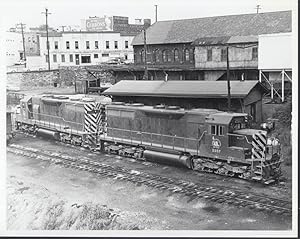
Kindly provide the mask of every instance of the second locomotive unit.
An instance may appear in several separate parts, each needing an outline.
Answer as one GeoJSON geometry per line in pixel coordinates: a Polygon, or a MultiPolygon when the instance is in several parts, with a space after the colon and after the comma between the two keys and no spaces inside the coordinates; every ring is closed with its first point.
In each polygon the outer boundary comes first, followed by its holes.
{"type": "Polygon", "coordinates": [[[27,97],[21,100],[21,110],[15,119],[18,129],[36,134],[46,135],[58,140],[92,148],[94,150],[98,150],[136,158],[151,161],[183,166],[191,169],[263,182],[267,184],[275,181],[281,176],[281,161],[280,144],[278,139],[268,137],[266,131],[250,128],[250,122],[247,114],[241,113],[224,112],[213,109],[196,109],[188,110],[175,106],[158,105],[154,106],[146,106],[140,103],[128,104],[121,102],[112,102],[106,98],[85,98],[81,96],[69,96],[41,95],[32,97],[27,97]]]}

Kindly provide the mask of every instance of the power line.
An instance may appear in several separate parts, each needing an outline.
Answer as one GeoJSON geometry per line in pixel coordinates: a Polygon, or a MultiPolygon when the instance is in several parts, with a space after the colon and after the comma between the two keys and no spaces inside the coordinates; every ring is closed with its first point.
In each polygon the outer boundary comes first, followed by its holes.
{"type": "Polygon", "coordinates": [[[48,70],[50,70],[50,58],[49,47],[48,32],[48,15],[52,13],[48,13],[48,9],[46,8],[45,7],[45,12],[42,12],[42,14],[45,14],[46,20],[46,38],[47,38],[46,42],[47,40],[46,44],[47,48],[48,60],[48,70]]]}
{"type": "Polygon", "coordinates": [[[22,39],[23,47],[23,59],[25,62],[24,66],[26,69],[26,56],[25,43],[24,32],[23,27],[27,24],[20,23],[15,25],[17,26],[15,27],[21,26],[22,39]]]}

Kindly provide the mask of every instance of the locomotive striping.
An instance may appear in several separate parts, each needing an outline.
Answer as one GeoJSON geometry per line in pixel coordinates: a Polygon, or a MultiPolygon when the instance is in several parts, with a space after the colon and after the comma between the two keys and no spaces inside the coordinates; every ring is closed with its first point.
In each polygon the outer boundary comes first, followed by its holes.
{"type": "MultiPolygon", "coordinates": [[[[272,205],[268,204],[264,204],[260,203],[260,202],[242,199],[237,197],[234,192],[230,192],[231,195],[225,196],[230,199],[226,199],[229,204],[233,203],[232,199],[241,201],[245,202],[250,205],[252,209],[257,208],[257,204],[263,206],[264,208],[269,207],[276,208],[271,211],[273,211],[282,214],[289,215],[290,211],[289,208],[276,205],[272,204],[278,203],[277,204],[281,205],[280,201],[284,201],[287,205],[289,202],[278,199],[271,199],[270,197],[270,202],[272,205]]],[[[118,172],[121,171],[126,174],[129,174],[128,170],[123,169],[118,167],[110,166],[108,165],[98,164],[99,168],[103,166],[106,169],[96,169],[101,172],[109,177],[115,177],[118,172]]],[[[183,189],[177,186],[179,185],[188,184],[193,184],[187,182],[170,180],[170,183],[167,183],[166,187],[168,187],[167,189],[175,192],[179,192],[185,194],[187,191],[187,189],[183,189]],[[174,185],[168,185],[172,183],[174,185]]],[[[210,191],[206,192],[200,191],[200,187],[194,190],[198,198],[204,197],[209,198],[215,197],[219,195],[220,191],[213,193],[210,191]]],[[[149,185],[152,187],[156,185],[160,185],[163,183],[157,180],[164,178],[159,176],[153,175],[146,175],[148,176],[149,180],[143,184],[149,185]]],[[[140,178],[145,178],[144,175],[145,173],[141,173],[140,175],[135,175],[139,177],[137,178],[133,177],[132,173],[124,180],[130,181],[141,180],[140,178]]],[[[80,168],[76,163],[72,162],[70,163],[70,167],[75,168],[80,168]]],[[[29,152],[28,156],[31,157],[37,156],[37,153],[31,154],[29,152]]],[[[211,187],[201,188],[203,189],[214,189],[211,187]]],[[[90,162],[87,163],[86,160],[82,162],[90,165],[90,162]]],[[[224,195],[220,197],[224,199],[224,195]]],[[[45,153],[44,151],[38,153],[45,153]]],[[[78,159],[79,162],[83,160],[78,159]]],[[[9,149],[8,147],[8,151],[12,151],[9,149]]],[[[60,157],[59,155],[54,157],[60,157]]],[[[25,148],[21,150],[26,150],[25,148]]],[[[263,198],[267,199],[266,197],[263,198]]]]}

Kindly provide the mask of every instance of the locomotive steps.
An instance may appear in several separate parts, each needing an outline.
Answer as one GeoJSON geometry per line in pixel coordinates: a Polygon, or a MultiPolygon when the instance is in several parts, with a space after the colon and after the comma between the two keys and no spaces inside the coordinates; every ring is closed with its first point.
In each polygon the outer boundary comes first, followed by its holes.
{"type": "Polygon", "coordinates": [[[13,144],[6,149],[9,152],[22,155],[26,157],[34,158],[55,163],[56,164],[60,164],[66,167],[70,167],[94,173],[103,178],[111,178],[124,181],[131,182],[138,186],[143,185],[155,188],[172,193],[178,193],[188,197],[190,202],[192,200],[203,199],[215,202],[220,204],[224,203],[241,208],[247,208],[252,210],[284,216],[291,216],[292,210],[291,202],[287,201],[246,192],[233,190],[230,188],[220,187],[194,183],[142,172],[138,171],[125,169],[117,166],[113,166],[85,158],[72,157],[65,154],[59,154],[54,152],[25,147],[13,144]]]}

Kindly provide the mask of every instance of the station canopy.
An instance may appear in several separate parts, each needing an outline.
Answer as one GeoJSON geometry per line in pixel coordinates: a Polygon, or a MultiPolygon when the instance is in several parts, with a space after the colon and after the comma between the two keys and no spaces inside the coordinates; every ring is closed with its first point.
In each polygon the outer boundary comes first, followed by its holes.
{"type": "MultiPolygon", "coordinates": [[[[190,98],[224,98],[228,96],[227,81],[149,81],[141,80],[137,81],[129,80],[124,80],[117,83],[108,89],[103,92],[104,95],[117,96],[137,96],[160,97],[167,97],[190,98]]],[[[245,98],[250,92],[250,91],[256,87],[263,89],[262,85],[257,81],[230,81],[231,95],[232,98],[245,98]]]]}

